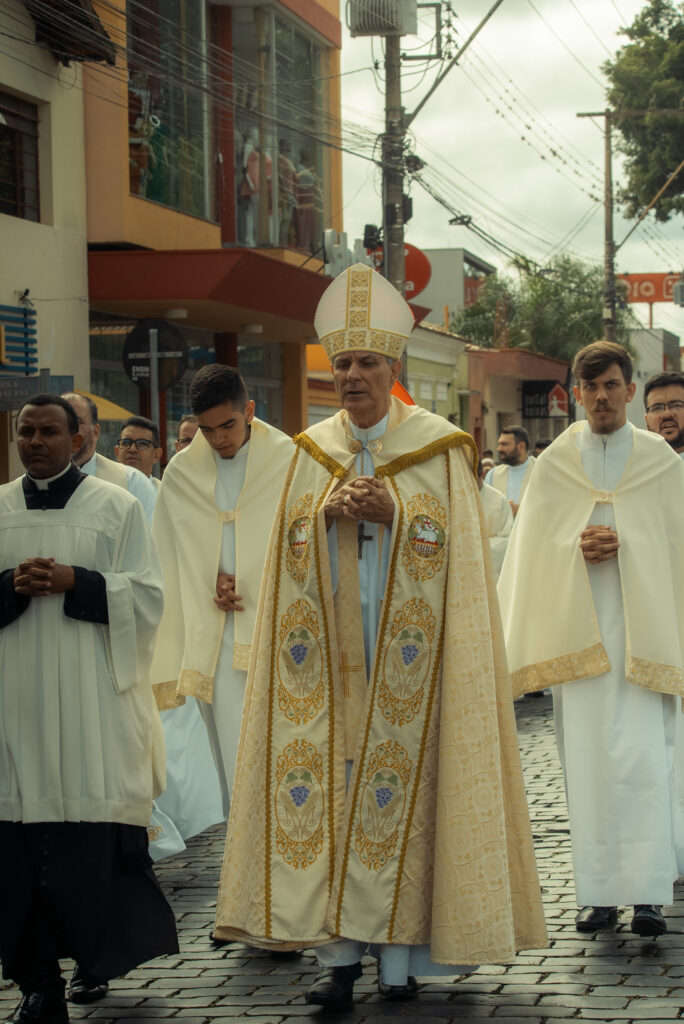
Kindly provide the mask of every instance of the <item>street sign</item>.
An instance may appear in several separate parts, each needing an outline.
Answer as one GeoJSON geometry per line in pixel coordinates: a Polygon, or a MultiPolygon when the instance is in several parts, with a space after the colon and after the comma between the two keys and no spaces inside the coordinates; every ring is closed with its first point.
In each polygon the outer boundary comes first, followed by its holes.
{"type": "Polygon", "coordinates": [[[188,356],[188,348],[184,336],[176,326],[160,319],[148,319],[140,321],[127,337],[123,349],[123,365],[126,373],[134,384],[145,390],[150,389],[150,329],[157,329],[158,388],[163,390],[173,386],[182,376],[187,366],[188,356]]]}

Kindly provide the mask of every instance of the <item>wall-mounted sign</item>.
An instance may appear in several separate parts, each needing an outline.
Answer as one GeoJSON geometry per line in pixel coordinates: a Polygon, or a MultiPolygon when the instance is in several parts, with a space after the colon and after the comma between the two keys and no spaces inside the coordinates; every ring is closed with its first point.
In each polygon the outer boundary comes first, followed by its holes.
{"type": "Polygon", "coordinates": [[[556,381],[522,381],[522,388],[523,419],[565,417],[569,416],[569,396],[565,387],[556,381]]]}

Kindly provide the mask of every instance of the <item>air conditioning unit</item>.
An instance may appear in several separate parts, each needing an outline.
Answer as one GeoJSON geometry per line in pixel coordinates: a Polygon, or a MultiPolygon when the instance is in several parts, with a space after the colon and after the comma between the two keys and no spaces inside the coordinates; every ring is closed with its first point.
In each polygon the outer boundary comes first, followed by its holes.
{"type": "Polygon", "coordinates": [[[346,14],[347,26],[352,37],[363,36],[396,36],[417,34],[417,0],[347,0],[346,14]]]}

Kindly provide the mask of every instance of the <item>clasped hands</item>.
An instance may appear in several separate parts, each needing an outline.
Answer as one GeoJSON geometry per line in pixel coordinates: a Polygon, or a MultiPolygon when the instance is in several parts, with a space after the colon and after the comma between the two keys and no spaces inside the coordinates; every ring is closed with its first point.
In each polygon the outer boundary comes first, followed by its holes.
{"type": "Polygon", "coordinates": [[[335,489],[326,502],[324,509],[327,530],[335,518],[343,517],[356,522],[362,521],[380,524],[391,528],[394,516],[395,506],[384,480],[376,477],[361,476],[335,489]]]}
{"type": "Polygon", "coordinates": [[[73,590],[75,585],[75,574],[72,566],[56,563],[54,557],[34,557],[22,561],[14,571],[13,584],[16,593],[32,597],[40,597],[63,593],[73,590]]]}
{"type": "Polygon", "coordinates": [[[598,564],[616,557],[619,546],[618,534],[609,526],[594,525],[586,528],[580,535],[580,548],[586,561],[591,564],[598,564]]]}
{"type": "Polygon", "coordinates": [[[232,611],[240,611],[244,610],[244,606],[240,603],[242,599],[240,595],[235,592],[235,575],[226,573],[219,572],[217,577],[216,588],[217,596],[213,598],[214,602],[219,609],[225,612],[232,611]]]}

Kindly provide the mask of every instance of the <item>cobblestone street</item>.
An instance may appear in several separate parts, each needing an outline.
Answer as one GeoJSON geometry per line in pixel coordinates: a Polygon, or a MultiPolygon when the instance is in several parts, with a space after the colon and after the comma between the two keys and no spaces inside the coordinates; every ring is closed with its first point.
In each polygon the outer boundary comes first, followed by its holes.
{"type": "MultiPolygon", "coordinates": [[[[158,1019],[182,1019],[185,1024],[203,1024],[242,1018],[262,1024],[300,1024],[318,1016],[359,1023],[386,1024],[397,1017],[439,1023],[491,1017],[502,1024],[535,1024],[562,1018],[601,1021],[670,1021],[680,1018],[684,1001],[684,943],[681,938],[684,907],[680,898],[674,907],[665,909],[669,932],[656,942],[646,942],[629,932],[631,909],[624,909],[615,932],[602,932],[596,937],[579,935],[574,929],[575,901],[571,873],[568,830],[559,765],[554,742],[550,697],[523,700],[517,705],[520,739],[538,863],[549,929],[550,948],[522,952],[511,965],[483,965],[477,972],[454,983],[425,984],[412,1002],[388,1004],[376,994],[374,961],[367,959],[363,979],[355,985],[355,1005],[347,1012],[335,1014],[305,1005],[303,995],[316,971],[314,957],[308,953],[287,959],[239,946],[214,948],[210,940],[223,845],[223,828],[217,827],[190,842],[188,851],[158,865],[158,875],[173,904],[178,921],[181,951],[178,956],[154,961],[111,984],[109,997],[88,1007],[70,1007],[71,1018],[132,1024],[158,1019]]],[[[18,998],[17,990],[6,985],[0,992],[1,1019],[7,1019],[18,998]]]]}

